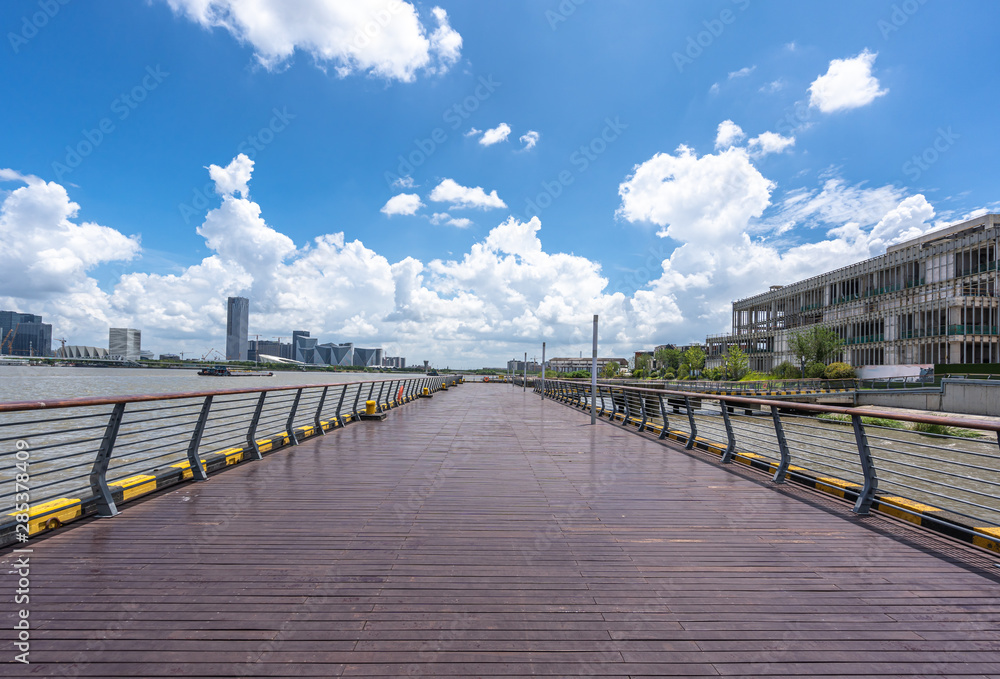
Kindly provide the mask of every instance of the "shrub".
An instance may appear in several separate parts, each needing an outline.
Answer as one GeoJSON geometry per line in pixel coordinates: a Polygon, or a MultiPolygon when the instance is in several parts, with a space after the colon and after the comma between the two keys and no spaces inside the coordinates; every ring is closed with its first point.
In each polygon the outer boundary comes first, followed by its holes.
{"type": "Polygon", "coordinates": [[[818,362],[807,364],[805,372],[807,378],[823,378],[826,370],[826,365],[818,362]]]}
{"type": "Polygon", "coordinates": [[[707,380],[713,381],[717,381],[722,379],[722,369],[719,367],[715,367],[711,368],[707,368],[702,371],[702,379],[707,380]]]}
{"type": "Polygon", "coordinates": [[[774,378],[770,374],[753,371],[749,372],[740,379],[740,381],[764,381],[769,380],[774,378]]]}
{"type": "Polygon", "coordinates": [[[667,380],[671,380],[675,379],[676,375],[673,369],[668,368],[662,371],[662,375],[663,379],[667,380]]]}
{"type": "Polygon", "coordinates": [[[801,370],[789,361],[784,361],[776,366],[773,371],[775,376],[780,379],[793,379],[801,376],[801,370]]]}
{"type": "Polygon", "coordinates": [[[834,362],[827,366],[823,376],[827,379],[846,379],[855,377],[855,371],[853,367],[843,362],[834,362]]]}

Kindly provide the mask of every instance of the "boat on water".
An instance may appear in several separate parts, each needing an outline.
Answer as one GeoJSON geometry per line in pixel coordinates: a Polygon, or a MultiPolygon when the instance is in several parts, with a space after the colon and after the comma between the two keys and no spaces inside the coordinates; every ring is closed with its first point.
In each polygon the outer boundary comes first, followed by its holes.
{"type": "Polygon", "coordinates": [[[272,372],[259,371],[249,370],[231,369],[224,365],[218,365],[204,368],[197,373],[201,376],[241,377],[239,376],[254,377],[268,377],[273,376],[272,372]]]}
{"type": "Polygon", "coordinates": [[[439,373],[435,370],[430,370],[425,374],[428,376],[439,376],[439,373]]]}

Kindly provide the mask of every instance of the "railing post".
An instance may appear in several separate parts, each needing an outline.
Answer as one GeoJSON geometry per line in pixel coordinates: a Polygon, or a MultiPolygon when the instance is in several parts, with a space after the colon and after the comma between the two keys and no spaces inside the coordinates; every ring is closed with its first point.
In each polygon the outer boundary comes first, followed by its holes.
{"type": "Polygon", "coordinates": [[[734,432],[725,401],[720,400],[720,407],[727,435],[727,447],[722,456],[721,461],[724,464],[731,463],[735,450],[736,445],[734,432]]]}
{"type": "MultiPolygon", "coordinates": [[[[376,403],[376,412],[383,413],[383,407],[382,396],[386,381],[382,380],[379,384],[380,384],[379,392],[375,399],[376,403]]],[[[374,388],[374,382],[372,385],[372,391],[374,388]]]]}
{"type": "Polygon", "coordinates": [[[629,420],[631,413],[629,405],[628,400],[627,394],[624,389],[620,389],[620,393],[622,398],[622,402],[625,410],[623,417],[623,421],[622,426],[626,426],[629,424],[629,420]]]}
{"type": "Polygon", "coordinates": [[[358,416],[358,403],[359,403],[362,386],[359,382],[357,387],[357,391],[356,393],[352,411],[352,416],[351,421],[353,422],[358,416]]]}
{"type": "Polygon", "coordinates": [[[659,409],[662,420],[662,429],[658,439],[664,439],[667,437],[668,429],[668,419],[662,394],[658,394],[659,409]]]}
{"type": "Polygon", "coordinates": [[[91,492],[98,497],[97,508],[98,515],[102,517],[111,517],[117,515],[118,511],[107,483],[106,476],[109,464],[125,410],[125,403],[118,403],[113,409],[95,461],[90,474],[90,482],[91,492]]]}
{"type": "Polygon", "coordinates": [[[207,474],[202,466],[198,451],[207,421],[213,400],[212,395],[206,397],[188,447],[187,456],[193,476],[194,481],[203,481],[207,480],[207,474]]]}
{"type": "Polygon", "coordinates": [[[337,423],[336,427],[341,428],[347,426],[342,415],[342,408],[346,395],[347,389],[347,385],[343,385],[341,388],[341,393],[335,413],[335,416],[337,423]]]}
{"type": "Polygon", "coordinates": [[[874,462],[871,453],[863,423],[860,415],[852,415],[851,418],[864,477],[864,484],[860,492],[853,511],[860,515],[868,515],[878,486],[878,480],[874,462]]]}
{"type": "Polygon", "coordinates": [[[777,406],[772,405],[771,410],[772,418],[779,447],[780,457],[780,462],[773,478],[774,483],[778,484],[783,483],[790,463],[790,455],[782,424],[779,415],[777,406]]]}
{"type": "Polygon", "coordinates": [[[247,433],[247,448],[250,454],[251,459],[256,460],[261,460],[262,456],[256,441],[256,432],[260,417],[262,413],[267,393],[265,390],[260,395],[250,424],[247,433]]]}
{"type": "Polygon", "coordinates": [[[697,430],[692,407],[689,396],[685,396],[684,399],[688,417],[690,430],[690,435],[685,445],[685,449],[692,449],[694,445],[697,434],[697,430]]]}
{"type": "Polygon", "coordinates": [[[646,401],[644,395],[640,392],[639,392],[641,420],[638,430],[638,432],[642,432],[645,430],[647,422],[646,401]]]}
{"type": "Polygon", "coordinates": [[[295,434],[293,426],[294,420],[301,397],[303,389],[299,388],[296,393],[286,425],[286,431],[291,441],[291,445],[298,445],[298,440],[295,434]]]}
{"type": "Polygon", "coordinates": [[[326,435],[322,425],[322,410],[325,403],[329,387],[328,386],[323,389],[315,415],[314,420],[314,426],[320,435],[326,435]]]}

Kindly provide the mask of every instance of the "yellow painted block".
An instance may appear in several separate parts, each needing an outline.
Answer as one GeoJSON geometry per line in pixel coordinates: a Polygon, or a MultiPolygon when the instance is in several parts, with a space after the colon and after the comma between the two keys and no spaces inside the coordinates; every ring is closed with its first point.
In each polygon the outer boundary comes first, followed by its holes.
{"type": "Polygon", "coordinates": [[[980,533],[984,533],[992,537],[989,538],[978,535],[973,535],[973,544],[990,550],[996,552],[1000,552],[1000,528],[996,527],[975,527],[974,530],[980,533]]]}
{"type": "Polygon", "coordinates": [[[156,490],[156,482],[154,476],[146,475],[138,475],[108,484],[110,486],[120,486],[123,490],[123,502],[130,499],[156,490]]]}
{"type": "MultiPolygon", "coordinates": [[[[61,498],[44,503],[29,507],[28,514],[29,518],[28,525],[29,535],[44,531],[48,528],[48,524],[55,528],[82,515],[82,509],[81,500],[77,499],[61,498]]],[[[16,516],[19,512],[12,512],[9,516],[16,516]]]]}
{"type": "MultiPolygon", "coordinates": [[[[182,475],[182,480],[193,478],[193,473],[190,468],[190,463],[188,462],[181,463],[170,465],[171,467],[178,468],[183,470],[182,475]]],[[[203,467],[204,469],[204,460],[201,460],[203,467]]]]}
{"type": "Polygon", "coordinates": [[[303,433],[304,437],[311,437],[314,433],[314,426],[303,426],[298,429],[303,433]]]}
{"type": "Polygon", "coordinates": [[[244,453],[242,448],[232,448],[222,452],[226,455],[226,466],[237,464],[244,459],[244,453]]]}
{"type": "Polygon", "coordinates": [[[843,480],[832,477],[817,477],[816,489],[842,498],[845,498],[845,489],[850,488],[862,488],[859,484],[847,482],[843,480]]]}
{"type": "Polygon", "coordinates": [[[900,497],[879,497],[880,511],[912,523],[917,525],[921,525],[922,519],[919,513],[923,512],[942,511],[938,508],[927,505],[900,497]]]}

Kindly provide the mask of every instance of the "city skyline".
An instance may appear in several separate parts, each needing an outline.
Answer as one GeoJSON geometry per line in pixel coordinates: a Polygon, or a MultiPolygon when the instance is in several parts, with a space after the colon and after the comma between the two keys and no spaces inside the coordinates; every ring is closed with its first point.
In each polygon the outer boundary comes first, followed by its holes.
{"type": "Polygon", "coordinates": [[[291,327],[462,367],[501,364],[546,340],[554,356],[588,351],[590,317],[597,312],[607,355],[628,355],[634,347],[697,341],[729,329],[731,301],[881,254],[893,243],[997,208],[1000,197],[985,163],[1000,143],[992,129],[998,91],[990,44],[1000,6],[976,2],[934,3],[850,0],[835,5],[713,0],[702,2],[398,2],[359,0],[351,17],[324,0],[241,2],[237,0],[59,3],[37,23],[38,1],[14,0],[0,6],[5,35],[0,142],[0,307],[42,314],[58,335],[81,345],[103,344],[102,327],[140,327],[151,350],[199,354],[224,348],[227,298],[255,299],[247,324],[263,337],[277,337],[291,327]],[[964,35],[963,50],[952,49],[942,34],[964,35]],[[130,26],[128,41],[113,29],[130,26]]]}

